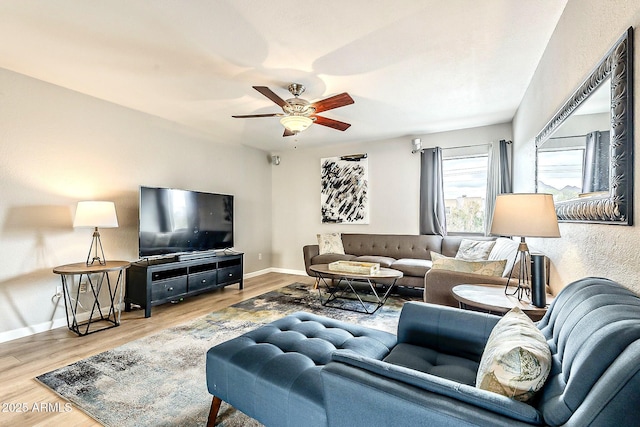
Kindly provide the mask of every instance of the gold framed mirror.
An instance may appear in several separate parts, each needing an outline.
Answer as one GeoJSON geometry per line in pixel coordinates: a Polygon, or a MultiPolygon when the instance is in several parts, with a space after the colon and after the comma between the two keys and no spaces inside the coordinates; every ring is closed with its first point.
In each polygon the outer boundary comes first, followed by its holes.
{"type": "Polygon", "coordinates": [[[633,217],[633,29],[629,28],[536,137],[536,157],[535,178],[536,192],[553,193],[558,220],[568,222],[585,222],[632,225],[633,217]]]}

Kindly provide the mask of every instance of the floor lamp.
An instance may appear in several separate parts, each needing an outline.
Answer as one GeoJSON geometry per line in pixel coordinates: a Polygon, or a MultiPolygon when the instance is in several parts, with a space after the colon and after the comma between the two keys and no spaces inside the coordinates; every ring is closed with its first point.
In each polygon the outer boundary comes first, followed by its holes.
{"type": "Polygon", "coordinates": [[[106,262],[98,228],[114,228],[118,227],[115,205],[113,202],[101,201],[82,201],[77,204],[76,213],[73,224],[74,228],[87,227],[94,228],[92,241],[85,265],[90,266],[97,262],[101,265],[106,265],[106,262]]]}
{"type": "Polygon", "coordinates": [[[519,300],[523,299],[523,293],[530,297],[531,276],[530,272],[531,260],[529,249],[524,237],[554,238],[560,236],[556,213],[552,195],[539,193],[511,193],[497,195],[491,229],[491,234],[512,237],[517,236],[521,238],[513,267],[509,276],[509,281],[505,288],[505,293],[509,295],[516,295],[519,300]],[[513,292],[509,292],[509,284],[517,265],[519,268],[518,283],[516,288],[513,292]]]}

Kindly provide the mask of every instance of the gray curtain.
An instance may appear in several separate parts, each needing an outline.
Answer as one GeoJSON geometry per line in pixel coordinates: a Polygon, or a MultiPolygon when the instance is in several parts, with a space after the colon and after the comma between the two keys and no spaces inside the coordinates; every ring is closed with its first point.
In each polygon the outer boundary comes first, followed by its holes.
{"type": "Polygon", "coordinates": [[[582,192],[585,193],[605,191],[609,191],[609,176],[610,142],[609,131],[599,132],[601,131],[595,131],[586,135],[586,144],[583,168],[583,175],[582,192]]]}
{"type": "Polygon", "coordinates": [[[497,143],[491,143],[489,155],[489,164],[487,178],[487,196],[485,202],[485,222],[484,220],[485,235],[489,235],[494,212],[495,202],[497,195],[505,193],[512,193],[512,177],[511,173],[512,155],[511,141],[502,140],[497,143]]]}
{"type": "Polygon", "coordinates": [[[512,141],[501,140],[499,143],[500,157],[500,189],[501,193],[513,193],[512,184],[512,176],[511,172],[512,158],[512,141]]]}
{"type": "Polygon", "coordinates": [[[424,149],[421,154],[420,200],[420,234],[429,234],[446,235],[446,226],[443,184],[442,161],[442,149],[439,147],[428,149],[424,149]]]}

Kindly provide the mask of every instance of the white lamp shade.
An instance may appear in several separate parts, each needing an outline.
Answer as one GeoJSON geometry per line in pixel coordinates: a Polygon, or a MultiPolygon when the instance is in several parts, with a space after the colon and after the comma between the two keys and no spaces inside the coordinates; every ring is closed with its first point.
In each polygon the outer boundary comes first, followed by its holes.
{"type": "Polygon", "coordinates": [[[303,131],[309,127],[313,122],[311,118],[304,116],[291,115],[293,116],[288,116],[282,117],[280,121],[283,126],[291,132],[296,133],[303,131]]]}
{"type": "Polygon", "coordinates": [[[116,214],[115,205],[113,202],[103,201],[82,201],[77,204],[76,214],[73,225],[75,227],[89,227],[114,228],[118,227],[118,223],[116,214]]]}
{"type": "Polygon", "coordinates": [[[534,193],[515,193],[497,195],[491,229],[491,234],[507,236],[530,237],[560,237],[554,202],[552,194],[534,193]]]}

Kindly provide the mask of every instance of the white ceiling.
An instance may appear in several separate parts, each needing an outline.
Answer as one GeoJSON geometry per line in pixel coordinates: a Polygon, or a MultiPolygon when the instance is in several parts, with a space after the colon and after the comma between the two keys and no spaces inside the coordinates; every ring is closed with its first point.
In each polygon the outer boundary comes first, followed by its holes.
{"type": "Polygon", "coordinates": [[[269,151],[321,144],[339,144],[402,137],[511,121],[565,5],[567,0],[321,0],[315,1],[261,0],[1,0],[0,5],[0,67],[191,127],[211,135],[214,141],[248,145],[269,151]],[[313,101],[347,91],[356,103],[321,114],[353,125],[344,133],[317,124],[295,137],[282,138],[283,129],[277,118],[235,119],[231,115],[281,112],[280,108],[250,86],[267,86],[284,99],[290,98],[286,88],[292,82],[303,83],[308,89],[301,97],[313,101]]]}

